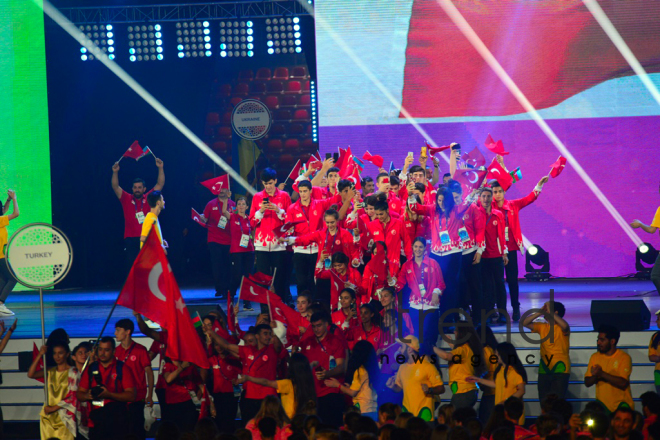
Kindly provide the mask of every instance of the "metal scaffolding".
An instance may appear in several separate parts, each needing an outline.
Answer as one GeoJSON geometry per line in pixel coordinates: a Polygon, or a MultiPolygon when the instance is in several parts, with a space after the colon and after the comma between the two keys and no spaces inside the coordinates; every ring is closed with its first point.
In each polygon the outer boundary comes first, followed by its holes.
{"type": "Polygon", "coordinates": [[[85,24],[100,24],[159,22],[167,22],[191,20],[213,20],[251,18],[260,18],[309,15],[297,0],[250,0],[244,1],[198,4],[160,5],[144,6],[117,6],[95,7],[64,8],[60,10],[69,20],[78,25],[85,24]]]}

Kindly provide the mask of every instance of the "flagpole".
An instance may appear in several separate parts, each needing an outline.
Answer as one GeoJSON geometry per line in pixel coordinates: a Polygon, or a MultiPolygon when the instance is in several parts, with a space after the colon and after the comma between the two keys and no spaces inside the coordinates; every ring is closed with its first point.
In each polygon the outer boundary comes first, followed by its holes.
{"type": "MultiPolygon", "coordinates": [[[[116,307],[118,303],[119,298],[121,294],[121,290],[115,301],[105,322],[98,337],[92,347],[91,353],[95,353],[94,352],[103,334],[116,307]]],[[[81,375],[84,372],[88,365],[91,355],[86,360],[81,371],[81,375]]]]}
{"type": "Polygon", "coordinates": [[[117,164],[122,160],[124,156],[122,155],[118,161],[116,162],[117,164]]]}
{"type": "MultiPolygon", "coordinates": [[[[242,291],[242,287],[245,276],[244,275],[241,279],[241,282],[239,288],[239,296],[238,298],[239,300],[243,298],[241,298],[242,291]]],[[[226,312],[229,313],[229,311],[226,312]]]]}
{"type": "Polygon", "coordinates": [[[148,150],[149,148],[150,155],[151,153],[154,158],[154,159],[158,159],[157,158],[151,149],[147,146],[146,147],[148,150]]]}
{"type": "MultiPolygon", "coordinates": [[[[267,292],[267,300],[270,320],[272,323],[272,312],[270,304],[270,300],[269,295],[270,289],[268,289],[267,292]]],[[[271,286],[269,287],[273,287],[275,279],[277,268],[274,268],[273,277],[271,281],[271,286]]]]}

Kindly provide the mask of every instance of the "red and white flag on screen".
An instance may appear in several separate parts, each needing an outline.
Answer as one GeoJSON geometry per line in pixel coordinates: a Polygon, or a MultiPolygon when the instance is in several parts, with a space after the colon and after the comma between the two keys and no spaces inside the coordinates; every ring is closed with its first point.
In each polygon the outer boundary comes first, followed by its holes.
{"type": "Polygon", "coordinates": [[[201,219],[201,215],[193,208],[191,208],[191,217],[193,221],[194,221],[201,226],[205,228],[207,228],[207,226],[201,219]]]}
{"type": "Polygon", "coordinates": [[[230,175],[227,174],[207,180],[199,183],[204,186],[210,190],[214,195],[220,194],[221,190],[225,188],[229,189],[230,187],[229,176],[230,175]]]}

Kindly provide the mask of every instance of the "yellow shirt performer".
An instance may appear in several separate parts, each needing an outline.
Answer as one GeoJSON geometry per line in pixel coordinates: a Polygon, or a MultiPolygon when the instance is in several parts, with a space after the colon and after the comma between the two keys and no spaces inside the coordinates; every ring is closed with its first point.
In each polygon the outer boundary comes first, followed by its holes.
{"type": "Polygon", "coordinates": [[[5,261],[5,246],[7,245],[8,237],[7,227],[10,221],[18,217],[20,213],[16,197],[16,193],[11,189],[7,191],[8,195],[8,199],[1,208],[0,223],[0,317],[13,316],[15,313],[8,309],[5,304],[6,300],[16,284],[14,277],[10,274],[5,261]],[[13,210],[12,214],[6,215],[8,211],[10,200],[13,206],[13,210]]]}
{"type": "Polygon", "coordinates": [[[442,394],[445,389],[440,373],[434,364],[430,362],[428,356],[419,356],[420,343],[417,337],[408,334],[403,340],[399,353],[405,357],[406,362],[400,366],[396,375],[388,379],[387,386],[395,392],[403,392],[403,411],[408,412],[427,421],[434,421],[434,400],[433,396],[442,394]]]}
{"type": "Polygon", "coordinates": [[[472,376],[483,376],[487,371],[483,346],[475,329],[471,326],[456,326],[455,343],[450,343],[451,351],[446,351],[434,346],[434,351],[437,356],[449,363],[449,383],[452,394],[451,404],[457,409],[467,407],[474,407],[478,398],[478,391],[475,383],[466,379],[472,376]]]}
{"type": "MultiPolygon", "coordinates": [[[[651,224],[647,225],[636,219],[631,222],[630,226],[635,229],[640,228],[646,232],[650,234],[655,234],[660,227],[660,207],[658,207],[655,214],[651,224]]],[[[656,290],[660,293],[660,254],[659,254],[654,264],[653,268],[651,272],[651,279],[655,286],[656,290]]]]}
{"type": "Polygon", "coordinates": [[[523,321],[523,326],[540,335],[541,344],[540,351],[541,358],[539,362],[538,389],[539,399],[543,400],[545,396],[551,393],[557,394],[562,400],[565,396],[568,387],[571,365],[569,356],[570,344],[570,326],[563,318],[566,312],[565,307],[561,302],[549,301],[544,304],[541,312],[532,314],[523,321]],[[533,322],[540,316],[551,317],[551,322],[533,322]]]}
{"type": "Polygon", "coordinates": [[[163,240],[160,225],[158,219],[159,215],[165,208],[164,197],[160,191],[154,190],[147,197],[147,201],[150,207],[150,211],[146,216],[142,225],[142,228],[140,240],[140,249],[146,241],[151,230],[153,227],[156,234],[167,255],[167,242],[163,240]]]}
{"type": "Polygon", "coordinates": [[[632,371],[631,357],[625,352],[616,347],[621,333],[615,326],[603,324],[598,328],[597,352],[592,355],[590,359],[584,381],[585,385],[589,387],[596,385],[596,398],[610,412],[614,412],[617,408],[622,406],[634,409],[629,378],[632,371]]]}

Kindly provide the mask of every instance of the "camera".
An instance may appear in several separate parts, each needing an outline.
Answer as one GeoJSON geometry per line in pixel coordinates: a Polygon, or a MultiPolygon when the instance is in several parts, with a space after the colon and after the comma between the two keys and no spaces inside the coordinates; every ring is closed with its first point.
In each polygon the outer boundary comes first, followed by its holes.
{"type": "Polygon", "coordinates": [[[91,394],[94,400],[98,400],[100,395],[104,390],[102,377],[98,369],[94,369],[91,373],[93,381],[96,385],[90,388],[91,394]]]}
{"type": "Polygon", "coordinates": [[[104,390],[102,386],[95,386],[90,389],[91,394],[94,400],[99,400],[99,397],[104,390]]]}

